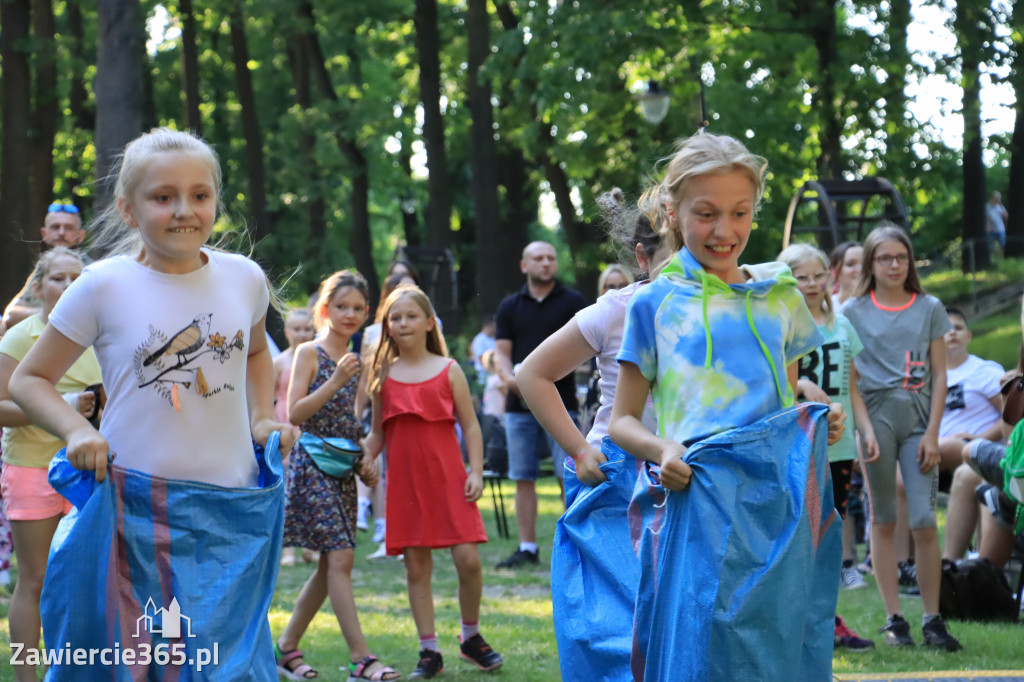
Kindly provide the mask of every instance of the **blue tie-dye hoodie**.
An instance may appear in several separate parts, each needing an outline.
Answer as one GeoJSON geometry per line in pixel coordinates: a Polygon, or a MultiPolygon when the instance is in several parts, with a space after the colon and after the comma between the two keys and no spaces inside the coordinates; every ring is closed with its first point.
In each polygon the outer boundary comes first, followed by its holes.
{"type": "Polygon", "coordinates": [[[785,368],[824,341],[786,264],[775,262],[740,267],[748,281],[730,285],[704,269],[685,247],[676,254],[654,282],[639,291],[630,304],[618,360],[633,363],[652,384],[652,392],[658,416],[660,436],[684,444],[733,427],[746,425],[795,402],[785,368]]]}

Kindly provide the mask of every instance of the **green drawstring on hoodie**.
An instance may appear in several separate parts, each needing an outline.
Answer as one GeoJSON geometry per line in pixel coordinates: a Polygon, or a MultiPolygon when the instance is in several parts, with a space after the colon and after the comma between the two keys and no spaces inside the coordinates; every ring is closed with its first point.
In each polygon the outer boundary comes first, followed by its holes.
{"type": "MultiPolygon", "coordinates": [[[[702,269],[697,270],[701,283],[702,321],[704,326],[706,345],[705,368],[710,370],[712,366],[712,338],[708,316],[708,295],[710,287],[721,290],[732,292],[731,288],[716,276],[710,276],[702,269]]],[[[780,400],[780,404],[785,405],[785,394],[780,383],[778,370],[769,350],[759,334],[753,316],[751,302],[751,297],[753,290],[748,288],[745,295],[745,309],[748,325],[755,337],[764,356],[771,367],[778,395],[780,400]]]]}

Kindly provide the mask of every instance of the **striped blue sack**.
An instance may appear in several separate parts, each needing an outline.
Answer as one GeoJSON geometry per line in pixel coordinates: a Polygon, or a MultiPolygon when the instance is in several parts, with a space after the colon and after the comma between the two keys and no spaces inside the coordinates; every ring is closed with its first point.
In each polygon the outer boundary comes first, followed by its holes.
{"type": "Polygon", "coordinates": [[[632,662],[635,679],[704,681],[737,680],[823,682],[831,679],[834,621],[841,561],[841,524],[834,506],[827,457],[826,406],[807,403],[775,413],[753,424],[719,433],[688,448],[685,459],[694,472],[687,491],[665,491],[650,470],[642,470],[630,514],[641,527],[641,576],[634,621],[634,648],[632,662]]]}
{"type": "Polygon", "coordinates": [[[84,682],[144,680],[161,681],[235,680],[276,681],[277,671],[267,616],[277,575],[283,533],[284,499],[279,434],[272,434],[266,449],[256,447],[259,475],[258,487],[239,489],[156,477],[111,465],[104,482],[97,484],[93,472],[75,470],[62,450],[50,464],[49,479],[52,486],[76,506],[59,524],[52,544],[40,603],[44,634],[51,663],[45,680],[84,682]]]}
{"type": "Polygon", "coordinates": [[[608,461],[600,465],[608,480],[594,487],[581,484],[576,477],[574,461],[565,458],[565,483],[567,510],[557,522],[551,560],[551,579],[554,623],[563,680],[630,680],[631,676],[629,664],[632,641],[631,627],[640,566],[632,545],[626,511],[632,495],[639,467],[637,460],[617,446],[609,437],[604,437],[601,448],[608,461]]]}

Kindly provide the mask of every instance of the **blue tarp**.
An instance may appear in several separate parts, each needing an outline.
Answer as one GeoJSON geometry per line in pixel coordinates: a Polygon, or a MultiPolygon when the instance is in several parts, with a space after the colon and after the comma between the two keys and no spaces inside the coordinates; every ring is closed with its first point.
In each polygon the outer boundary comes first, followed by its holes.
{"type": "Polygon", "coordinates": [[[841,523],[834,506],[826,452],[825,406],[811,403],[780,411],[751,425],[719,433],[688,448],[685,459],[694,472],[687,491],[664,491],[651,467],[642,469],[629,518],[642,535],[640,549],[641,575],[634,620],[633,672],[636,679],[703,681],[740,680],[817,682],[831,680],[834,620],[841,560],[841,523]]]}
{"type": "Polygon", "coordinates": [[[632,643],[632,622],[636,592],[639,581],[640,565],[633,549],[626,512],[633,492],[639,467],[636,459],[605,437],[602,443],[602,452],[609,460],[600,466],[608,480],[592,488],[582,484],[576,479],[574,462],[567,458],[565,465],[566,512],[557,522],[552,553],[551,576],[554,622],[563,680],[631,680],[629,660],[632,643]]]}
{"type": "Polygon", "coordinates": [[[75,505],[75,509],[60,522],[51,547],[41,602],[44,638],[51,655],[64,658],[50,667],[45,680],[79,682],[137,680],[248,680],[272,682],[278,679],[267,615],[277,575],[283,529],[284,503],[281,459],[276,432],[265,449],[255,448],[260,471],[257,488],[233,489],[193,482],[162,479],[112,465],[104,482],[97,485],[93,472],[74,469],[62,450],[50,464],[50,483],[75,505]],[[71,659],[81,651],[93,659],[81,666],[71,659]]]}

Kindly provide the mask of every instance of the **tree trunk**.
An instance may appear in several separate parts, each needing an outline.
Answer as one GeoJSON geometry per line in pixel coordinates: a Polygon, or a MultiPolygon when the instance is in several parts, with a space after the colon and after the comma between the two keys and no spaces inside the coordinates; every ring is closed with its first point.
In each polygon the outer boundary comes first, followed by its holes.
{"type": "Polygon", "coordinates": [[[68,108],[74,132],[71,143],[71,167],[64,179],[67,186],[69,195],[77,195],[79,186],[88,180],[83,181],[82,161],[88,142],[85,132],[90,136],[95,127],[95,110],[89,101],[85,78],[86,66],[92,61],[86,49],[82,14],[80,4],[77,0],[66,0],[63,18],[66,23],[64,44],[70,55],[70,63],[68,108]]]}
{"type": "MultiPolygon", "coordinates": [[[[321,176],[315,157],[315,135],[309,128],[308,122],[302,121],[302,128],[299,135],[299,149],[305,166],[312,181],[307,187],[308,197],[305,203],[309,233],[306,245],[306,257],[312,259],[322,252],[324,241],[326,237],[326,205],[316,179],[321,176]]],[[[308,111],[312,105],[310,82],[309,52],[305,46],[305,36],[295,34],[292,38],[288,53],[293,79],[296,103],[303,112],[308,111]]]]}
{"type": "Polygon", "coordinates": [[[69,109],[76,129],[91,131],[95,128],[95,113],[88,101],[88,91],[85,81],[85,68],[89,60],[86,50],[83,19],[80,2],[76,0],[65,0],[65,14],[67,25],[67,31],[69,38],[65,43],[71,57],[71,78],[69,96],[69,109]]]}
{"type": "Polygon", "coordinates": [[[26,198],[31,196],[31,181],[26,169],[30,168],[32,148],[28,132],[31,127],[30,29],[31,15],[29,0],[0,0],[0,63],[3,69],[0,81],[0,111],[3,117],[0,132],[0,238],[4,246],[0,250],[0,299],[4,307],[21,288],[34,260],[34,253],[29,240],[36,242],[39,238],[40,219],[32,215],[32,208],[26,198]]]}
{"type": "Polygon", "coordinates": [[[986,234],[986,201],[985,170],[982,153],[980,86],[980,64],[983,60],[983,42],[987,39],[979,25],[981,20],[981,8],[962,2],[956,6],[955,27],[961,54],[961,86],[963,90],[963,116],[964,126],[962,170],[963,174],[963,240],[965,247],[963,253],[962,268],[965,273],[969,272],[972,265],[979,270],[988,268],[991,263],[989,244],[986,234]],[[974,247],[972,264],[970,246],[974,247]]]}
{"type": "MultiPolygon", "coordinates": [[[[180,0],[179,7],[182,23],[182,67],[185,98],[186,118],[188,127],[200,137],[204,134],[200,112],[200,90],[196,22],[194,14],[192,0],[180,0]]],[[[232,25],[232,35],[234,30],[232,25]]]]}
{"type": "MultiPolygon", "coordinates": [[[[31,169],[32,194],[29,203],[33,215],[42,215],[45,208],[53,199],[54,174],[53,151],[59,115],[59,94],[57,86],[57,74],[55,32],[53,8],[51,0],[33,0],[32,13],[35,59],[35,98],[33,114],[32,147],[33,159],[31,169]]],[[[70,201],[71,195],[61,198],[70,201]]]]}
{"type": "Polygon", "coordinates": [[[444,120],[441,110],[440,50],[437,11],[437,0],[415,0],[414,22],[416,31],[416,47],[418,55],[420,96],[424,111],[423,140],[427,155],[429,199],[427,211],[428,242],[431,247],[447,247],[450,243],[452,198],[445,145],[444,120]]]}
{"type": "Polygon", "coordinates": [[[235,75],[236,93],[241,109],[242,130],[246,143],[246,159],[249,193],[248,200],[250,215],[247,228],[254,241],[258,241],[270,233],[271,228],[267,205],[263,141],[254,94],[251,73],[248,66],[249,56],[242,13],[239,5],[235,4],[232,9],[229,21],[235,75]]]}
{"type": "Polygon", "coordinates": [[[142,109],[143,83],[141,66],[144,62],[144,27],[139,0],[98,0],[97,70],[94,82],[94,89],[97,112],[95,138],[97,191],[94,198],[94,209],[98,214],[111,199],[114,179],[111,175],[118,157],[126,144],[139,135],[142,128],[142,109]]]}
{"type": "MultiPolygon", "coordinates": [[[[519,266],[522,250],[529,242],[529,226],[538,220],[536,190],[530,185],[529,164],[521,147],[504,142],[499,148],[499,167],[500,183],[505,189],[505,204],[506,212],[500,231],[503,257],[496,266],[504,294],[512,293],[522,285],[522,275],[519,266]]],[[[505,31],[516,31],[519,25],[518,18],[508,2],[495,3],[496,13],[505,31]]],[[[510,83],[505,82],[500,97],[502,102],[513,102],[510,83]]]]}
{"type": "MultiPolygon", "coordinates": [[[[1008,183],[1005,194],[1007,209],[1009,215],[1006,226],[1007,238],[1005,256],[1019,258],[1024,256],[1024,107],[1018,106],[1010,146],[1010,161],[1008,183]]],[[[1010,71],[1010,78],[1014,91],[1019,94],[1024,94],[1024,58],[1017,54],[1010,71]]],[[[1016,2],[1013,7],[1012,21],[1012,30],[1017,31],[1024,30],[1024,2],[1016,2]]]]}
{"type": "MultiPolygon", "coordinates": [[[[343,121],[335,120],[333,133],[337,145],[351,167],[350,211],[352,220],[349,237],[351,250],[357,269],[368,281],[371,303],[379,299],[380,287],[372,256],[372,241],[369,222],[369,170],[367,160],[356,141],[343,135],[347,129],[343,121]]],[[[332,82],[315,27],[313,6],[311,2],[303,2],[300,8],[300,14],[307,18],[309,23],[305,41],[310,68],[322,97],[332,102],[338,102],[339,98],[332,82]]],[[[361,84],[360,56],[351,48],[348,52],[349,62],[349,73],[354,83],[361,84]]],[[[337,112],[337,107],[332,107],[332,112],[337,112]]]]}
{"type": "Polygon", "coordinates": [[[483,314],[489,314],[496,310],[504,294],[502,283],[490,266],[507,257],[496,234],[501,228],[499,204],[497,158],[495,147],[490,83],[482,68],[491,50],[490,23],[486,0],[469,0],[466,24],[468,35],[468,92],[471,115],[471,189],[475,218],[476,271],[475,278],[478,311],[483,314]]]}

